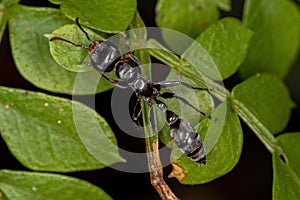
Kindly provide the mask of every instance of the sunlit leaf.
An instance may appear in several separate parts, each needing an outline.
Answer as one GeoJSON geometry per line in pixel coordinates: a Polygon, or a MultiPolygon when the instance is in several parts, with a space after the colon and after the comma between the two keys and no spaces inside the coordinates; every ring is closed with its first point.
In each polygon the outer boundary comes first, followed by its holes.
{"type": "Polygon", "coordinates": [[[61,175],[50,174],[44,173],[28,172],[16,171],[4,170],[0,170],[0,187],[1,199],[18,200],[36,200],[45,199],[66,200],[83,199],[104,200],[108,200],[112,199],[104,191],[97,187],[87,182],[82,180],[61,175]]]}
{"type": "Polygon", "coordinates": [[[74,171],[81,170],[98,169],[123,160],[119,155],[116,144],[116,140],[113,133],[105,120],[91,109],[80,103],[61,98],[51,96],[40,93],[2,87],[0,87],[0,125],[1,135],[7,144],[12,153],[22,164],[31,169],[46,171],[74,171]],[[98,143],[95,150],[83,141],[92,140],[98,143]]]}
{"type": "MultiPolygon", "coordinates": [[[[208,0],[183,0],[179,1],[165,0],[158,0],[156,7],[156,22],[159,27],[164,28],[171,29],[192,38],[196,38],[200,33],[212,24],[216,22],[219,16],[219,12],[216,6],[214,1],[208,0]]],[[[162,35],[167,44],[173,49],[173,47],[178,49],[180,46],[183,49],[187,47],[186,41],[179,38],[175,35],[168,32],[165,33],[163,29],[162,35]]]]}
{"type": "MultiPolygon", "coordinates": [[[[232,92],[233,98],[243,104],[243,106],[253,114],[255,118],[271,131],[274,135],[275,134],[283,130],[287,124],[290,116],[291,110],[294,105],[291,99],[290,94],[288,89],[282,81],[277,77],[272,75],[266,74],[258,74],[253,76],[241,83],[235,86],[232,92]]],[[[256,123],[254,121],[248,123],[256,123]]]]}
{"type": "Polygon", "coordinates": [[[300,176],[300,167],[299,169],[300,163],[300,158],[298,153],[300,152],[300,145],[299,147],[300,139],[300,133],[298,132],[294,132],[296,133],[285,133],[281,135],[278,137],[277,138],[278,145],[280,146],[287,157],[288,158],[288,162],[290,166],[295,172],[298,176],[299,178],[300,176]]]}
{"type": "Polygon", "coordinates": [[[224,18],[204,31],[196,40],[201,46],[204,50],[202,50],[197,44],[193,44],[187,49],[182,56],[190,61],[193,60],[193,65],[204,74],[215,80],[221,80],[227,78],[232,75],[236,72],[243,61],[246,55],[248,46],[252,35],[252,31],[248,29],[238,20],[234,18],[224,18]],[[207,62],[210,60],[205,57],[204,49],[206,51],[213,61],[214,62],[207,62]],[[215,64],[217,68],[214,66],[215,64]]]}
{"type": "Polygon", "coordinates": [[[288,133],[281,135],[277,138],[278,144],[281,148],[276,150],[273,154],[273,169],[274,173],[273,180],[273,200],[298,199],[300,196],[300,174],[299,167],[300,161],[298,153],[300,150],[299,144],[300,140],[300,133],[288,133]]]}
{"type": "Polygon", "coordinates": [[[245,25],[254,31],[255,33],[252,39],[246,59],[241,68],[240,72],[243,78],[246,78],[258,72],[269,72],[275,74],[283,79],[287,75],[291,66],[295,60],[298,54],[300,42],[300,16],[299,9],[293,1],[289,0],[248,0],[245,2],[244,15],[243,21],[245,25]]]}
{"type": "Polygon", "coordinates": [[[4,33],[5,28],[7,23],[6,13],[5,11],[6,9],[4,4],[2,3],[0,3],[0,43],[2,38],[2,37],[4,33]]]}
{"type": "MultiPolygon", "coordinates": [[[[62,25],[70,23],[73,24],[74,22],[67,20],[57,9],[37,7],[30,7],[18,5],[13,5],[9,10],[10,17],[9,21],[10,39],[14,60],[17,67],[22,76],[36,86],[48,90],[48,91],[71,94],[92,94],[110,89],[113,86],[103,78],[99,83],[100,74],[92,70],[88,72],[78,74],[67,70],[59,66],[53,59],[50,54],[49,47],[49,40],[43,35],[51,32],[62,25]]],[[[74,57],[68,57],[68,59],[74,59],[74,57]]]]}
{"type": "Polygon", "coordinates": [[[108,0],[92,0],[88,1],[74,0],[50,0],[51,2],[56,4],[60,4],[61,10],[65,15],[72,19],[79,17],[82,24],[97,30],[110,33],[115,33],[123,31],[127,29],[130,23],[134,16],[136,9],[136,0],[116,0],[112,1],[108,0]]]}

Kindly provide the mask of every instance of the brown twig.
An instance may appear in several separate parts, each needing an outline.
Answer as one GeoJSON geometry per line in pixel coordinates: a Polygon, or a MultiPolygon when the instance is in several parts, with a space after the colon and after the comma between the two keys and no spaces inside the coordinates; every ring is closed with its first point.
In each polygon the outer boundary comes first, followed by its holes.
{"type": "Polygon", "coordinates": [[[163,200],[179,200],[171,190],[169,187],[165,182],[163,178],[163,171],[160,159],[158,148],[158,140],[156,139],[152,141],[151,149],[148,150],[148,164],[150,172],[150,177],[151,183],[158,193],[163,200]]]}

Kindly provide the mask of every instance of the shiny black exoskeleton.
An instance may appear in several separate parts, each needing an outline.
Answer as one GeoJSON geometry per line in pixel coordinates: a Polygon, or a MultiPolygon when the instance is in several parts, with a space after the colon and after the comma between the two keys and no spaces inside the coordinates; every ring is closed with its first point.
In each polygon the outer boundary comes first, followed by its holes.
{"type": "MultiPolygon", "coordinates": [[[[152,104],[153,100],[159,109],[164,113],[166,121],[170,128],[171,136],[180,150],[192,160],[202,164],[206,164],[206,154],[200,137],[190,123],[182,119],[174,112],[168,109],[167,105],[158,99],[159,97],[165,99],[172,98],[176,98],[194,109],[199,113],[204,114],[182,97],[178,96],[174,93],[166,92],[161,93],[161,88],[177,86],[178,85],[182,85],[188,88],[195,89],[202,89],[200,88],[195,88],[188,84],[178,81],[171,81],[151,82],[143,77],[139,68],[140,64],[137,58],[131,52],[122,55],[120,51],[115,44],[109,41],[100,41],[102,40],[92,41],[87,33],[80,25],[77,17],[76,23],[80,29],[85,35],[90,44],[88,46],[77,44],[65,39],[58,37],[51,38],[50,41],[58,40],[66,42],[76,47],[88,49],[88,53],[92,63],[84,63],[92,67],[102,74],[102,76],[112,83],[122,87],[131,87],[136,94],[139,101],[142,97],[151,108],[152,104]],[[110,72],[115,69],[118,80],[113,79],[106,74],[106,72],[110,72]]],[[[133,116],[136,121],[142,111],[136,112],[136,107],[135,105],[133,116]]],[[[151,121],[153,127],[155,127],[154,122],[151,121]]]]}

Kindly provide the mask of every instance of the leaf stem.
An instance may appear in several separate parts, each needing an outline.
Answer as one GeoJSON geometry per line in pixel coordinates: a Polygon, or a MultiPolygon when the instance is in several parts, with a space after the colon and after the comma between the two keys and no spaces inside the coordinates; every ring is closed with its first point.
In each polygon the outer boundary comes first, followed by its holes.
{"type": "Polygon", "coordinates": [[[265,146],[271,154],[273,154],[277,145],[276,143],[276,139],[270,131],[259,121],[245,105],[241,102],[235,99],[233,99],[233,103],[235,110],[237,113],[243,120],[252,130],[260,140],[265,146]]]}

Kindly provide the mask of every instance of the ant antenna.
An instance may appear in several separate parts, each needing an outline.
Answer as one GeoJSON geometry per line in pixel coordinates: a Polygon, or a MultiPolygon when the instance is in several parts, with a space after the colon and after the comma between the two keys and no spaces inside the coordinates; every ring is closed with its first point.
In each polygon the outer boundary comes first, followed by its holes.
{"type": "Polygon", "coordinates": [[[76,44],[70,41],[60,37],[53,37],[49,39],[51,40],[49,41],[59,40],[70,44],[76,47],[87,49],[90,47],[84,45],[76,44]]]}
{"type": "MultiPolygon", "coordinates": [[[[50,41],[59,40],[67,43],[79,48],[89,49],[89,47],[84,45],[74,43],[66,39],[59,37],[54,37],[50,38],[50,41]]],[[[76,21],[76,24],[79,28],[85,35],[87,39],[90,43],[91,44],[93,44],[94,43],[89,36],[87,32],[83,29],[79,23],[79,18],[77,17],[75,21],[76,21]]]]}
{"type": "Polygon", "coordinates": [[[93,44],[94,43],[89,36],[87,32],[83,29],[79,23],[79,19],[77,16],[76,20],[75,20],[77,25],[80,29],[86,36],[87,40],[91,43],[89,44],[93,44]]]}

